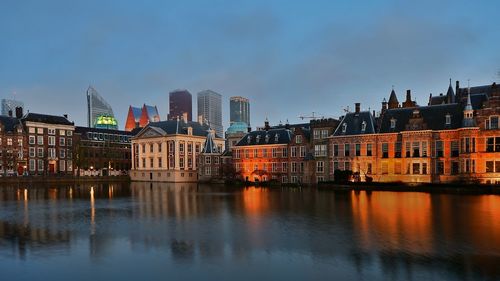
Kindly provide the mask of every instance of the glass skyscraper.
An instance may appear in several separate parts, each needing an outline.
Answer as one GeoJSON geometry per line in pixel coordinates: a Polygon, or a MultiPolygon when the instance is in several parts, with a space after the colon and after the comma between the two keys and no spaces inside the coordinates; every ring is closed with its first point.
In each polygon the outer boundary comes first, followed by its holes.
{"type": "Polygon", "coordinates": [[[6,116],[7,116],[10,114],[13,116],[15,116],[17,107],[21,107],[23,110],[24,112],[24,103],[20,101],[9,99],[2,99],[1,102],[1,115],[6,116]]]}
{"type": "Polygon", "coordinates": [[[88,119],[88,127],[95,128],[99,128],[118,129],[118,125],[111,107],[98,93],[91,85],[87,90],[88,119]]]}
{"type": "Polygon", "coordinates": [[[250,126],[250,107],[249,100],[246,98],[238,96],[235,96],[230,98],[230,124],[232,124],[236,122],[243,122],[247,124],[247,126],[250,126]]]}
{"type": "Polygon", "coordinates": [[[169,111],[168,118],[169,120],[174,119],[178,117],[182,117],[184,113],[187,113],[187,120],[192,122],[192,97],[190,92],[186,90],[175,90],[169,93],[169,111]]]}
{"type": "Polygon", "coordinates": [[[205,90],[198,93],[197,97],[198,107],[198,117],[202,118],[203,122],[208,122],[211,128],[215,130],[219,138],[223,136],[222,115],[222,99],[221,95],[213,91],[209,90],[205,90]]]}

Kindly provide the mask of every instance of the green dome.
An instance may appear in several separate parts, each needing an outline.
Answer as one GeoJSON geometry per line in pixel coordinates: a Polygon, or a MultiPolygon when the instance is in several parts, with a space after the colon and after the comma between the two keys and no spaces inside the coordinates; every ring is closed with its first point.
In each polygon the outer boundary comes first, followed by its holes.
{"type": "Polygon", "coordinates": [[[227,129],[226,134],[244,133],[246,133],[247,132],[248,126],[245,122],[233,122],[235,123],[231,124],[229,128],[227,129]]]}

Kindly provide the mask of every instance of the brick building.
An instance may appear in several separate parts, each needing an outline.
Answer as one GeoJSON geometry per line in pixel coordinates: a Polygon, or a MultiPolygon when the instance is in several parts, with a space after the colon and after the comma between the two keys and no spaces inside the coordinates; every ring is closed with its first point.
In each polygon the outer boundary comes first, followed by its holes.
{"type": "Polygon", "coordinates": [[[131,142],[132,132],[108,129],[103,129],[83,127],[75,127],[75,151],[74,168],[79,176],[92,175],[97,176],[120,175],[127,174],[131,167],[131,142]]]}
{"type": "Polygon", "coordinates": [[[494,183],[500,181],[500,160],[500,132],[498,124],[500,113],[500,88],[495,84],[488,86],[475,87],[474,94],[470,90],[465,96],[463,89],[457,88],[460,95],[455,94],[450,84],[446,98],[431,97],[428,106],[420,106],[406,101],[401,108],[393,91],[391,92],[390,107],[383,101],[381,115],[377,121],[371,113],[357,110],[353,113],[346,114],[330,141],[332,151],[331,158],[333,169],[350,170],[360,175],[359,180],[366,180],[367,176],[381,182],[456,182],[471,181],[487,183],[494,183]]]}
{"type": "Polygon", "coordinates": [[[0,116],[0,176],[11,175],[21,175],[26,172],[27,164],[26,134],[20,118],[9,116],[0,116]]]}

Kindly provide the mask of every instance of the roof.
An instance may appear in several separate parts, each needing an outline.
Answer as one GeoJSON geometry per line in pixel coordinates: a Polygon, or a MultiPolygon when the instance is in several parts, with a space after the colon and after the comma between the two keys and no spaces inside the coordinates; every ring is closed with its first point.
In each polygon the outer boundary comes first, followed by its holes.
{"type": "Polygon", "coordinates": [[[425,106],[414,108],[404,108],[390,109],[385,111],[382,117],[379,133],[386,133],[407,131],[406,125],[408,124],[413,115],[415,110],[417,110],[429,130],[439,130],[456,129],[462,126],[463,115],[462,106],[456,102],[452,104],[445,104],[429,106],[425,106]],[[446,125],[446,115],[451,114],[451,124],[446,125]],[[391,129],[391,119],[396,119],[395,127],[391,129]]]}
{"type": "Polygon", "coordinates": [[[27,121],[34,122],[51,124],[68,125],[74,125],[74,123],[69,121],[66,117],[60,116],[42,114],[34,113],[29,113],[22,118],[23,121],[27,121]]]}
{"type": "Polygon", "coordinates": [[[390,94],[390,97],[388,102],[391,103],[398,103],[398,100],[395,92],[393,88],[390,94]]]}
{"type": "Polygon", "coordinates": [[[430,98],[429,105],[436,105],[443,104],[447,103],[447,96],[441,94],[437,96],[433,96],[430,98]]]}
{"type": "Polygon", "coordinates": [[[277,128],[279,129],[261,130],[253,131],[246,134],[235,146],[261,145],[280,144],[287,144],[291,142],[293,137],[293,133],[291,130],[284,128],[277,128]]]}
{"type": "Polygon", "coordinates": [[[334,132],[333,136],[353,135],[368,134],[372,134],[376,132],[375,127],[375,120],[372,114],[368,111],[362,111],[357,113],[353,112],[347,113],[344,118],[340,121],[339,125],[334,132]],[[364,121],[365,126],[365,130],[362,129],[364,121]],[[345,127],[345,133],[343,128],[345,127]]]}
{"type": "Polygon", "coordinates": [[[210,131],[207,135],[202,151],[202,153],[207,154],[218,153],[217,148],[213,140],[213,135],[210,131]]]}
{"type": "Polygon", "coordinates": [[[156,116],[159,120],[159,114],[157,109],[156,106],[144,105],[144,106],[146,109],[147,115],[148,113],[148,117],[151,123],[152,122],[153,122],[156,116]]]}
{"type": "Polygon", "coordinates": [[[15,129],[16,125],[20,124],[20,119],[19,119],[12,117],[4,116],[0,116],[0,123],[4,126],[4,130],[7,132],[13,132],[15,129]]]}
{"type": "Polygon", "coordinates": [[[104,133],[111,134],[134,136],[133,132],[118,130],[108,129],[98,128],[94,128],[78,126],[76,127],[75,128],[75,133],[80,134],[84,134],[88,132],[104,133]]]}
{"type": "MultiPolygon", "coordinates": [[[[188,127],[192,127],[192,135],[206,137],[208,132],[211,128],[206,124],[199,124],[201,123],[191,121],[185,122],[181,119],[177,120],[169,120],[157,122],[151,122],[144,128],[140,131],[146,130],[148,128],[159,128],[168,135],[177,134],[188,134],[188,127]]],[[[220,136],[215,135],[216,138],[220,138],[220,136]]],[[[131,132],[135,133],[135,130],[131,132]]]]}
{"type": "Polygon", "coordinates": [[[230,125],[231,126],[227,129],[226,133],[229,134],[242,133],[246,133],[248,130],[248,125],[244,122],[235,122],[230,125]]]}
{"type": "Polygon", "coordinates": [[[141,108],[135,107],[130,106],[131,110],[135,120],[135,122],[139,122],[142,112],[141,108]]]}

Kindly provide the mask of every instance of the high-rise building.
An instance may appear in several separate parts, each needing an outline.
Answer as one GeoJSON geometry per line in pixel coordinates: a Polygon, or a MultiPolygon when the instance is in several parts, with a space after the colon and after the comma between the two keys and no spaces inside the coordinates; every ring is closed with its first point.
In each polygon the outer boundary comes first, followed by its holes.
{"type": "Polygon", "coordinates": [[[175,90],[169,93],[169,110],[168,119],[175,119],[178,117],[182,117],[184,113],[188,113],[187,114],[188,121],[192,121],[192,95],[186,90],[175,90]]]}
{"type": "Polygon", "coordinates": [[[88,127],[95,128],[104,126],[109,129],[118,129],[118,125],[111,107],[98,93],[91,85],[87,90],[88,119],[88,127]],[[105,124],[101,124],[101,122],[105,122],[105,124]]]}
{"type": "Polygon", "coordinates": [[[24,103],[20,101],[8,99],[2,99],[1,102],[1,115],[4,116],[14,116],[16,112],[16,108],[21,107],[23,112],[24,110],[24,103]]]}
{"type": "Polygon", "coordinates": [[[250,107],[249,100],[246,98],[238,96],[235,96],[230,98],[230,124],[234,123],[235,122],[243,122],[250,126],[250,107]]]}
{"type": "Polygon", "coordinates": [[[202,121],[209,124],[211,128],[215,130],[218,137],[223,137],[222,114],[222,104],[221,95],[213,91],[209,90],[205,90],[198,93],[197,97],[198,105],[198,118],[201,118],[202,121]]]}

